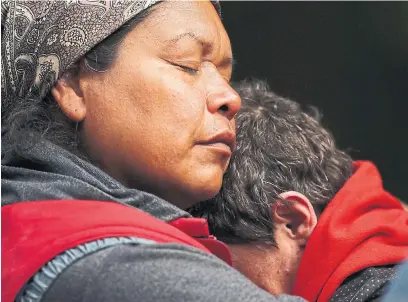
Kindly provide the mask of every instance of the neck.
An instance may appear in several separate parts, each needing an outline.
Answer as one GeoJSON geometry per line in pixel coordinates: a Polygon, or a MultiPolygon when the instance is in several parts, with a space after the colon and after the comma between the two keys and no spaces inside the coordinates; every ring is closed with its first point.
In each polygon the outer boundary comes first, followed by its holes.
{"type": "Polygon", "coordinates": [[[232,244],[234,245],[229,245],[232,255],[233,266],[259,287],[275,295],[286,293],[290,293],[292,290],[298,264],[298,260],[288,254],[283,255],[282,251],[272,245],[262,244],[232,244]]]}

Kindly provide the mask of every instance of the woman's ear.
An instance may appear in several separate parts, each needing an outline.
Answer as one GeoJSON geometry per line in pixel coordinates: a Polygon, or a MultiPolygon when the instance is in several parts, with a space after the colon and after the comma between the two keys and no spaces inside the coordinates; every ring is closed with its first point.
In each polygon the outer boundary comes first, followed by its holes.
{"type": "Polygon", "coordinates": [[[64,114],[71,120],[75,122],[80,122],[84,120],[86,115],[86,103],[85,105],[83,94],[80,88],[79,81],[79,76],[74,75],[68,72],[67,72],[58,79],[56,85],[52,88],[51,92],[55,100],[59,105],[64,114]]]}
{"type": "Polygon", "coordinates": [[[279,228],[284,231],[284,233],[292,239],[298,241],[299,245],[303,246],[306,244],[309,237],[313,231],[317,223],[317,217],[312,205],[308,198],[299,192],[291,191],[282,193],[279,197],[283,200],[277,200],[272,209],[273,220],[275,224],[275,227],[279,228]]]}

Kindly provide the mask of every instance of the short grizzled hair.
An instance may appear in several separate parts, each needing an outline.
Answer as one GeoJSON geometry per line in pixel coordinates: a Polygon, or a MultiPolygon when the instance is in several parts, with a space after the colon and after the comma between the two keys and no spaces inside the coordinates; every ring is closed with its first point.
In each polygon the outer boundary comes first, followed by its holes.
{"type": "Polygon", "coordinates": [[[272,204],[279,200],[279,194],[292,190],[300,192],[309,198],[317,212],[320,213],[352,174],[353,170],[351,157],[336,147],[333,137],[320,123],[320,115],[316,109],[310,108],[309,112],[304,111],[298,103],[279,96],[270,91],[266,83],[259,80],[248,80],[239,83],[234,87],[242,98],[242,107],[236,118],[237,128],[237,147],[231,158],[230,166],[224,177],[223,185],[218,195],[193,207],[190,211],[194,216],[203,217],[208,220],[211,232],[220,240],[229,243],[239,243],[262,242],[275,245],[273,223],[270,213],[272,204]]]}

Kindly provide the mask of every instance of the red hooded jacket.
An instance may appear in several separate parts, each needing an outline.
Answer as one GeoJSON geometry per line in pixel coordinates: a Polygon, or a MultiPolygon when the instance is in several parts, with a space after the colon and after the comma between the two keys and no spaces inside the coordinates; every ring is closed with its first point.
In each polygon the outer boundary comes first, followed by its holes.
{"type": "Polygon", "coordinates": [[[309,301],[328,301],[346,278],[359,271],[369,267],[399,263],[408,257],[408,212],[404,211],[399,201],[383,189],[381,176],[375,166],[371,162],[357,161],[355,165],[355,172],[325,209],[322,214],[315,229],[310,237],[303,254],[296,278],[293,293],[302,297],[309,301]]]}
{"type": "Polygon", "coordinates": [[[58,255],[67,250],[88,242],[104,238],[125,236],[148,239],[161,243],[175,243],[188,245],[216,255],[231,265],[231,258],[227,247],[209,234],[207,220],[198,218],[180,218],[173,221],[168,224],[138,209],[122,204],[111,202],[75,200],[53,200],[51,201],[39,201],[21,202],[2,207],[2,236],[1,240],[2,256],[2,292],[1,301],[12,302],[25,283],[44,265],[58,255]]]}

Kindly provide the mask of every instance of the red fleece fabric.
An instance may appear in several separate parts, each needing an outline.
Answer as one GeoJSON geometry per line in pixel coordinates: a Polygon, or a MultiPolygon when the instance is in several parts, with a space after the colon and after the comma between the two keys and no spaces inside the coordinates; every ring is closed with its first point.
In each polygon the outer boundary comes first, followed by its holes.
{"type": "Polygon", "coordinates": [[[129,237],[149,239],[161,243],[168,243],[185,244],[209,253],[211,252],[231,265],[231,256],[226,245],[216,240],[209,233],[207,220],[199,218],[180,218],[168,224],[138,209],[125,205],[113,202],[82,200],[50,200],[44,201],[19,202],[1,207],[2,220],[1,224],[3,232],[1,240],[2,266],[1,276],[2,286],[1,301],[14,301],[18,292],[29,279],[46,263],[63,252],[79,245],[99,239],[115,237],[129,237]]]}
{"type": "Polygon", "coordinates": [[[300,296],[309,301],[327,301],[332,297],[336,290],[347,277],[359,271],[368,267],[399,263],[408,257],[408,212],[404,211],[398,199],[384,190],[381,177],[378,170],[372,163],[365,161],[354,162],[355,172],[325,209],[322,214],[315,229],[309,239],[301,260],[292,294],[300,296]]]}

